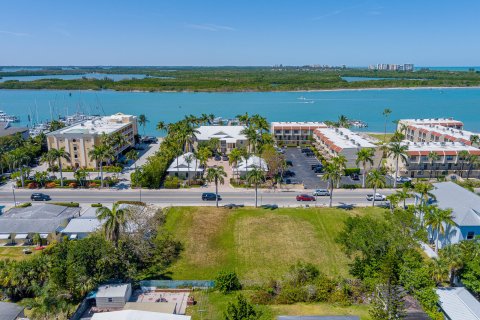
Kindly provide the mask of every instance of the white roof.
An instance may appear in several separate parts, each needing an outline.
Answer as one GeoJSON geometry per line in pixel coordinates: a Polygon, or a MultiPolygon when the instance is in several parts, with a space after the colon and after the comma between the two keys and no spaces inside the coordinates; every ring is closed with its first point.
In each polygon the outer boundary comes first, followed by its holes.
{"type": "Polygon", "coordinates": [[[244,126],[202,126],[196,129],[199,133],[196,134],[197,140],[202,141],[210,140],[212,138],[217,138],[221,140],[225,140],[228,143],[234,143],[238,140],[245,140],[247,139],[245,135],[241,133],[246,127],[244,126]]]}
{"type": "Polygon", "coordinates": [[[191,320],[191,316],[179,315],[163,313],[143,311],[131,310],[124,310],[120,311],[107,312],[99,313],[95,313],[91,319],[94,320],[191,320]]]}
{"type": "Polygon", "coordinates": [[[452,320],[480,320],[480,304],[465,288],[461,287],[454,288],[438,288],[436,291],[439,297],[439,303],[442,309],[447,316],[452,320]]]}
{"type": "Polygon", "coordinates": [[[62,230],[62,233],[67,234],[86,233],[90,233],[94,232],[100,228],[103,224],[103,222],[98,220],[97,218],[86,218],[80,217],[82,218],[75,218],[71,220],[70,221],[66,227],[62,230]]]}
{"type": "Polygon", "coordinates": [[[416,119],[402,119],[398,121],[401,122],[407,122],[410,124],[431,124],[450,125],[457,125],[459,124],[463,126],[463,122],[456,120],[452,118],[420,118],[416,119]]]}
{"type": "Polygon", "coordinates": [[[28,234],[24,233],[19,233],[21,234],[16,234],[15,237],[15,239],[19,239],[19,240],[23,239],[27,239],[28,238],[28,234]]]}
{"type": "Polygon", "coordinates": [[[245,162],[245,158],[242,157],[242,159],[237,166],[238,171],[242,171],[243,172],[251,170],[255,167],[260,168],[264,171],[268,171],[268,167],[265,160],[255,155],[251,155],[245,162]]]}
{"type": "Polygon", "coordinates": [[[10,234],[0,234],[0,240],[5,240],[10,238],[10,234]]]}
{"type": "Polygon", "coordinates": [[[178,157],[178,168],[177,165],[177,158],[175,158],[169,167],[167,171],[170,172],[186,172],[191,171],[189,172],[194,172],[196,167],[197,172],[202,172],[203,170],[200,166],[200,161],[197,160],[193,155],[193,153],[189,152],[178,157]],[[188,168],[188,164],[186,160],[184,159],[189,155],[193,156],[192,157],[192,161],[190,164],[190,168],[188,168]]]}
{"type": "Polygon", "coordinates": [[[462,139],[466,140],[470,140],[470,137],[476,135],[480,135],[479,133],[477,133],[465,130],[453,128],[448,127],[439,125],[426,125],[412,124],[411,127],[414,127],[420,130],[421,129],[428,130],[426,131],[437,133],[443,135],[441,136],[446,135],[451,136],[459,140],[462,139]]]}
{"type": "Polygon", "coordinates": [[[431,151],[436,152],[442,155],[443,151],[450,155],[448,151],[457,153],[461,151],[467,151],[474,154],[480,153],[480,149],[460,142],[412,142],[405,140],[401,143],[408,146],[408,152],[429,152],[431,151]]]}
{"type": "Polygon", "coordinates": [[[130,285],[131,284],[124,283],[126,284],[115,284],[103,285],[97,288],[96,297],[103,297],[107,298],[120,297],[125,297],[125,295],[130,285]]]}
{"type": "Polygon", "coordinates": [[[89,134],[93,135],[105,133],[106,134],[110,134],[117,131],[122,128],[128,125],[131,122],[122,122],[122,119],[127,118],[131,118],[132,120],[136,117],[129,115],[125,115],[117,113],[117,114],[109,116],[99,117],[90,120],[86,120],[70,126],[60,129],[49,134],[53,135],[58,134],[89,134]]]}
{"type": "Polygon", "coordinates": [[[271,126],[274,130],[276,126],[277,127],[303,127],[307,128],[316,127],[327,127],[327,125],[323,122],[271,122],[271,126]]]}
{"type": "Polygon", "coordinates": [[[348,129],[344,128],[320,128],[315,130],[315,135],[324,141],[327,139],[336,146],[342,149],[357,148],[376,148],[376,146],[370,141],[356,133],[348,129]]]}

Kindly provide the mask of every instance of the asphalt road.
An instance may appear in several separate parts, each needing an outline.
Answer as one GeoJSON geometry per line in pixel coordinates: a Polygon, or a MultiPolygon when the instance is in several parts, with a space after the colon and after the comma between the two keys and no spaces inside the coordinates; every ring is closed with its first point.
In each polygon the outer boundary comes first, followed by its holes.
{"type": "MultiPolygon", "coordinates": [[[[201,200],[201,193],[205,191],[201,189],[191,190],[150,190],[144,189],[140,192],[138,189],[134,190],[51,190],[41,191],[51,196],[52,201],[66,202],[95,203],[111,203],[119,200],[144,201],[165,206],[194,205],[215,205],[214,201],[205,202],[201,200]]],[[[258,204],[277,204],[278,206],[319,205],[328,205],[329,201],[329,197],[317,197],[317,202],[297,202],[294,197],[300,193],[306,193],[311,194],[313,190],[293,191],[279,191],[275,192],[259,190],[258,204]]],[[[333,196],[333,201],[334,205],[352,206],[364,206],[372,203],[366,200],[366,194],[373,193],[370,189],[360,190],[349,190],[339,189],[334,191],[333,196]]],[[[220,203],[223,204],[235,203],[250,206],[254,205],[254,190],[245,190],[233,192],[224,192],[220,193],[223,199],[220,203]]],[[[13,205],[13,191],[2,190],[0,193],[0,204],[7,205],[13,205]]],[[[16,202],[25,202],[30,201],[31,190],[21,190],[17,189],[15,193],[16,202]]],[[[378,190],[383,194],[387,195],[393,192],[392,190],[378,190]]]]}

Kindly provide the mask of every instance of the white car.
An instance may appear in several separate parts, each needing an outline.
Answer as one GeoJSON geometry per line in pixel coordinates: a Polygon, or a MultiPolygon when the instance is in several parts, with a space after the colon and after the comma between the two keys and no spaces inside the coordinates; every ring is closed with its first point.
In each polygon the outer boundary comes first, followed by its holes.
{"type": "Polygon", "coordinates": [[[402,183],[411,182],[411,178],[407,177],[397,177],[397,181],[398,183],[402,183]]]}
{"type": "MultiPolygon", "coordinates": [[[[376,193],[375,196],[375,201],[384,201],[386,200],[386,196],[379,193],[376,193]]],[[[374,197],[373,194],[368,194],[366,197],[367,200],[369,201],[373,201],[374,197]]]]}

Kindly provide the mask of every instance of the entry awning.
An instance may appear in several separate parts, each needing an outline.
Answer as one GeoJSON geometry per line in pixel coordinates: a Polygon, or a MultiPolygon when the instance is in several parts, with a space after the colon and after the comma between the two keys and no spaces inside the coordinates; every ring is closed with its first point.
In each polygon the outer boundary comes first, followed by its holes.
{"type": "Polygon", "coordinates": [[[21,240],[22,239],[26,239],[28,238],[28,234],[16,234],[15,237],[15,239],[21,240]]]}

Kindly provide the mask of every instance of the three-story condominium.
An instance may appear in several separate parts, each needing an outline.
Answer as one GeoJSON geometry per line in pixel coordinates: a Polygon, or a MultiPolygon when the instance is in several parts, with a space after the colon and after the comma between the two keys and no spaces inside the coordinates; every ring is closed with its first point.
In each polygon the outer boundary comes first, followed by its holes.
{"type": "Polygon", "coordinates": [[[116,156],[127,148],[135,144],[135,137],[138,133],[137,122],[137,117],[118,113],[110,116],[97,117],[91,120],[83,121],[47,134],[47,143],[49,149],[59,149],[64,148],[69,155],[69,159],[61,159],[63,167],[71,166],[73,168],[96,168],[98,164],[90,158],[89,153],[95,146],[101,144],[103,135],[111,135],[119,132],[125,139],[126,143],[122,145],[114,146],[114,152],[116,156]]]}
{"type": "Polygon", "coordinates": [[[297,146],[310,140],[313,136],[315,130],[319,128],[325,128],[328,126],[322,122],[272,122],[271,125],[270,133],[274,135],[274,137],[278,144],[291,145],[295,145],[297,146]]]}
{"type": "Polygon", "coordinates": [[[398,121],[397,130],[401,132],[403,127],[407,127],[410,125],[421,125],[434,126],[436,125],[451,128],[459,129],[463,129],[464,125],[462,121],[456,120],[452,118],[417,118],[413,119],[402,119],[398,121]]]}
{"type": "Polygon", "coordinates": [[[463,143],[467,145],[472,145],[478,146],[479,144],[477,140],[479,136],[479,133],[475,133],[470,131],[449,127],[438,125],[424,125],[410,124],[405,129],[405,136],[407,140],[414,142],[459,142],[463,143]],[[478,137],[475,140],[474,137],[478,137]]]}

